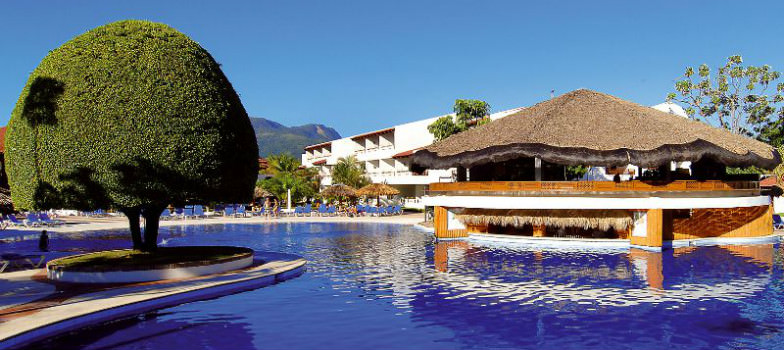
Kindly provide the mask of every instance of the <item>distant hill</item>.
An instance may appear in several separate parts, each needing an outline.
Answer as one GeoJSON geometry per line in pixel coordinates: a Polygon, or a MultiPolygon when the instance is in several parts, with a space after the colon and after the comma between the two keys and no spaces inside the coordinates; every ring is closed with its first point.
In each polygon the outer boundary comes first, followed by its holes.
{"type": "Polygon", "coordinates": [[[259,148],[259,156],[266,157],[272,154],[277,154],[287,152],[296,157],[303,153],[303,149],[305,146],[341,138],[340,134],[335,129],[319,124],[309,124],[298,126],[288,127],[276,122],[260,117],[251,117],[250,120],[255,131],[259,148]]]}

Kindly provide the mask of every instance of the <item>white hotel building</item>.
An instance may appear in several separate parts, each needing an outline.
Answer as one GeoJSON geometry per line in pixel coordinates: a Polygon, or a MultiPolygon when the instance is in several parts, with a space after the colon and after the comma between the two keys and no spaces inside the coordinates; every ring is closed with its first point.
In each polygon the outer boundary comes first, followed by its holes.
{"type": "MultiPolygon", "coordinates": [[[[318,167],[322,178],[321,185],[325,187],[332,184],[331,169],[340,158],[354,155],[358,161],[364,164],[367,175],[373,183],[385,183],[400,190],[400,196],[405,199],[406,206],[422,208],[419,202],[428,184],[436,182],[453,182],[455,178],[455,169],[436,170],[432,169],[419,173],[410,170],[410,156],[416,151],[433,143],[434,139],[426,128],[441,116],[416,121],[366,133],[308,146],[304,150],[300,160],[305,167],[318,167]]],[[[490,118],[494,120],[514,113],[522,109],[522,107],[490,114],[490,118]]]]}

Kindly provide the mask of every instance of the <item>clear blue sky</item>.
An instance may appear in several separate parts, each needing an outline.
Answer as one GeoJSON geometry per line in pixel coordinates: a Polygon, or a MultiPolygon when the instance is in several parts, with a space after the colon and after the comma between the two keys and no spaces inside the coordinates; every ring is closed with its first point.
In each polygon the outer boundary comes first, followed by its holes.
{"type": "Polygon", "coordinates": [[[320,122],[334,127],[344,136],[449,112],[455,98],[480,98],[490,103],[494,111],[533,104],[549,97],[551,88],[560,94],[583,86],[648,105],[661,103],[686,65],[721,64],[728,55],[741,53],[748,64],[767,64],[784,71],[784,27],[779,24],[784,2],[716,1],[528,1],[265,1],[68,1],[3,1],[0,5],[0,125],[6,124],[27,77],[49,50],[94,27],[120,19],[145,19],[169,24],[199,42],[220,62],[251,116],[262,116],[289,125],[320,122]]]}

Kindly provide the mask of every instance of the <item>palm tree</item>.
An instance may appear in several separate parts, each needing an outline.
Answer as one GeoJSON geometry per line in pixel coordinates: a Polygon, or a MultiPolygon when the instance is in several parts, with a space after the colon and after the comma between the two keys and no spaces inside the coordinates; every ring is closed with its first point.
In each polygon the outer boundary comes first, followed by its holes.
{"type": "Polygon", "coordinates": [[[370,182],[366,176],[363,164],[359,163],[354,155],[338,159],[337,163],[333,167],[332,172],[333,183],[339,183],[358,188],[365,186],[370,182]]]}
{"type": "Polygon", "coordinates": [[[301,168],[300,163],[297,159],[288,154],[280,154],[278,155],[271,155],[268,159],[270,172],[273,176],[262,181],[261,187],[281,199],[286,198],[288,194],[288,190],[291,190],[291,198],[292,202],[296,202],[300,200],[304,197],[311,197],[317,192],[318,186],[318,174],[316,169],[312,168],[301,168]]]}

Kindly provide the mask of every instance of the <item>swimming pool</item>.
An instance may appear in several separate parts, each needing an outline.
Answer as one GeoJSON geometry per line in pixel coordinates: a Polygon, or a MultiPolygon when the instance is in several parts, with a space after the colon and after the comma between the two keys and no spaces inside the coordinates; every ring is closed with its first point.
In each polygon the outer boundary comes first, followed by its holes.
{"type": "MultiPolygon", "coordinates": [[[[434,243],[430,235],[409,226],[360,223],[274,223],[261,225],[241,224],[161,227],[161,237],[170,245],[216,244],[249,246],[254,249],[298,254],[308,259],[307,272],[298,278],[273,286],[205,301],[189,303],[98,326],[36,344],[30,348],[143,349],[462,349],[515,348],[560,349],[617,349],[784,348],[784,283],[780,244],[678,248],[660,253],[632,250],[543,249],[530,246],[505,247],[460,241],[434,243]]],[[[52,248],[85,251],[124,247],[129,243],[122,230],[53,237],[52,248]]],[[[10,247],[34,243],[23,241],[6,243],[10,247]]]]}

